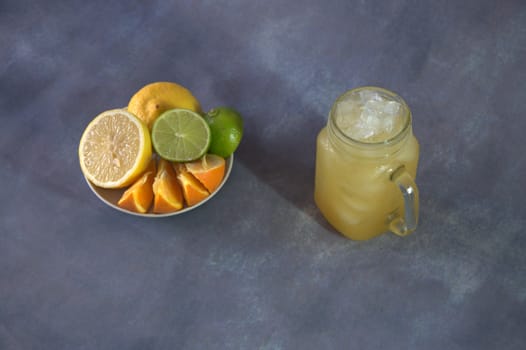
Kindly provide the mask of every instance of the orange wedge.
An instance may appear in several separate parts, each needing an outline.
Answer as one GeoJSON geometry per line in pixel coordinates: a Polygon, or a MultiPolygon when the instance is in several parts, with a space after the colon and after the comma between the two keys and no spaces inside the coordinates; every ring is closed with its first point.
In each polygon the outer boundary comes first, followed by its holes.
{"type": "Polygon", "coordinates": [[[176,175],[170,162],[164,159],[160,159],[158,166],[158,170],[153,184],[154,200],[154,204],[153,213],[168,213],[180,210],[183,206],[183,199],[180,186],[177,181],[176,175]]]}
{"type": "Polygon", "coordinates": [[[185,163],[186,169],[196,178],[203,184],[210,193],[214,192],[221,182],[224,176],[225,172],[225,159],[217,155],[211,154],[207,154],[200,159],[192,162],[185,163]]]}
{"type": "Polygon", "coordinates": [[[187,171],[185,165],[181,163],[174,163],[174,167],[176,171],[177,177],[181,186],[183,191],[183,195],[188,206],[192,206],[200,202],[204,199],[209,196],[209,192],[207,190],[191,173],[187,171]]]}
{"type": "Polygon", "coordinates": [[[148,165],[146,170],[141,177],[132,184],[122,195],[118,202],[118,206],[131,211],[141,213],[147,213],[153,199],[153,192],[152,187],[155,175],[155,161],[153,158],[148,165]]]}

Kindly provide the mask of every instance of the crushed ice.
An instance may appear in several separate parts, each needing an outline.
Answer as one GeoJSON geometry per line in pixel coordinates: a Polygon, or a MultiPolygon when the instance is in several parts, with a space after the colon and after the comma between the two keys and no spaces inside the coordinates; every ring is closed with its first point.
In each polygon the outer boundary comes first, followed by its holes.
{"type": "Polygon", "coordinates": [[[363,90],[355,94],[351,94],[343,100],[338,102],[335,109],[337,126],[348,136],[354,139],[367,142],[376,142],[385,140],[394,136],[400,131],[403,126],[403,115],[402,106],[399,102],[387,99],[380,95],[377,91],[363,90]]]}

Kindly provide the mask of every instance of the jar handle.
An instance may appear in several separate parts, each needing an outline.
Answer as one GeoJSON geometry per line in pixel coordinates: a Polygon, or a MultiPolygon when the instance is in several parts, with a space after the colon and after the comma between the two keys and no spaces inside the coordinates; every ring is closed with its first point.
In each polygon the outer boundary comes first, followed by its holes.
{"type": "Polygon", "coordinates": [[[390,231],[400,236],[404,236],[412,232],[416,229],[418,221],[419,195],[418,187],[416,185],[411,175],[407,171],[403,165],[402,165],[393,172],[390,179],[397,185],[404,199],[404,215],[403,219],[400,215],[395,216],[390,222],[389,227],[390,231]]]}

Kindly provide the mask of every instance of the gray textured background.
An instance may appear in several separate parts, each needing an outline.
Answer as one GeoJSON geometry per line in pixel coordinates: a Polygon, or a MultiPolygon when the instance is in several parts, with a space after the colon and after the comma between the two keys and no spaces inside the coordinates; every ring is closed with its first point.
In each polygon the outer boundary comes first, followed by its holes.
{"type": "Polygon", "coordinates": [[[524,349],[526,345],[526,160],[526,3],[522,1],[132,1],[39,1],[1,0],[0,5],[0,349],[524,349]],[[76,152],[80,136],[87,123],[102,110],[126,105],[130,96],[144,84],[158,80],[177,81],[192,90],[206,110],[219,105],[235,106],[244,116],[246,129],[230,180],[218,195],[201,208],[181,216],[156,220],[134,218],[103,205],[89,190],[81,175],[76,152]],[[418,180],[421,192],[421,224],[416,233],[404,239],[388,234],[367,242],[352,242],[337,235],[323,220],[313,202],[315,139],[335,98],[347,89],[368,84],[384,86],[404,96],[414,113],[414,131],[422,146],[418,180]]]}

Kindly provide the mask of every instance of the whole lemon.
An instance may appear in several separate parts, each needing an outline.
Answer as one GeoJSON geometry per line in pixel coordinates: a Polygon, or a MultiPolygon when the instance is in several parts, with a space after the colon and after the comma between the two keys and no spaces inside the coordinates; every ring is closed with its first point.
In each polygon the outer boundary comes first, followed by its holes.
{"type": "Polygon", "coordinates": [[[144,86],[133,95],[128,104],[128,111],[132,113],[147,124],[148,128],[151,129],[155,120],[164,112],[171,109],[178,108],[187,109],[195,112],[200,113],[201,109],[199,101],[195,98],[189,90],[178,84],[171,82],[155,82],[144,86]]]}

